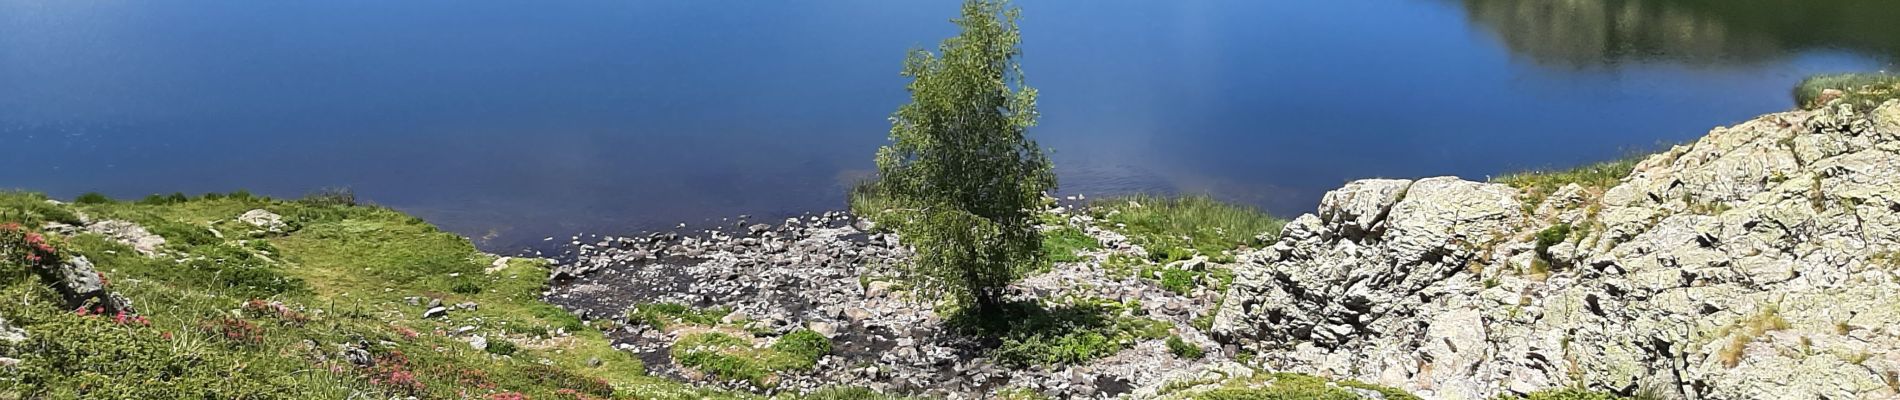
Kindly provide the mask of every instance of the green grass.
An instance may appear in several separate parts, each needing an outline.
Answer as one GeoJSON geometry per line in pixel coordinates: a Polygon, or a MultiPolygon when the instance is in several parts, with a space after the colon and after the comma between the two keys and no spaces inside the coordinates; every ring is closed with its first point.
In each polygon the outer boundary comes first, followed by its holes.
{"type": "Polygon", "coordinates": [[[994,341],[995,347],[990,351],[993,358],[1006,365],[1022,367],[1079,364],[1116,353],[1137,341],[1159,339],[1167,335],[1170,324],[1149,318],[1121,316],[1123,310],[1136,307],[1112,301],[1096,299],[1072,299],[1072,304],[1045,305],[1040,303],[1020,302],[1006,304],[1001,315],[980,316],[969,313],[952,314],[947,323],[965,333],[994,341]]]}
{"type": "Polygon", "coordinates": [[[1355,388],[1378,392],[1389,400],[1421,400],[1416,396],[1395,388],[1354,381],[1331,381],[1314,376],[1290,373],[1271,373],[1267,374],[1257,374],[1253,377],[1226,382],[1222,387],[1188,395],[1188,399],[1205,400],[1357,400],[1363,397],[1345,388],[1355,388]]]}
{"type": "Polygon", "coordinates": [[[1492,398],[1492,400],[1630,400],[1634,398],[1620,396],[1610,393],[1577,388],[1558,388],[1544,390],[1531,393],[1527,396],[1501,395],[1492,398]]]}
{"type": "Polygon", "coordinates": [[[1173,354],[1179,357],[1189,359],[1199,359],[1205,357],[1205,350],[1197,346],[1186,342],[1178,336],[1169,336],[1166,341],[1166,345],[1173,354]]]}
{"type": "Polygon", "coordinates": [[[670,354],[682,365],[723,379],[735,379],[746,380],[759,387],[768,388],[776,385],[776,374],[791,371],[809,370],[816,365],[816,361],[831,350],[831,342],[821,335],[809,330],[798,330],[781,337],[771,346],[764,348],[754,347],[751,340],[721,332],[702,332],[685,335],[674,344],[670,354]]]}
{"type": "Polygon", "coordinates": [[[685,305],[674,303],[645,303],[636,305],[627,311],[626,320],[631,324],[640,324],[662,330],[668,329],[672,324],[679,323],[707,326],[712,326],[717,324],[725,317],[730,314],[730,310],[720,307],[705,309],[696,309],[685,305]]]}
{"type": "Polygon", "coordinates": [[[1101,247],[1099,242],[1084,232],[1073,227],[1064,226],[1064,227],[1043,233],[1043,251],[1047,259],[1053,262],[1078,262],[1084,259],[1076,253],[1086,250],[1097,249],[1101,247]]]}
{"type": "Polygon", "coordinates": [[[164,256],[148,258],[123,245],[93,234],[50,238],[63,257],[83,255],[91,259],[117,292],[131,299],[150,324],[118,324],[110,318],[74,314],[16,258],[0,260],[0,315],[29,332],[30,341],[0,351],[23,360],[19,372],[3,377],[20,383],[0,390],[0,398],[24,398],[271,399],[416,397],[426,399],[451,399],[517,392],[539,399],[573,399],[569,391],[594,398],[691,399],[757,398],[748,394],[695,388],[646,374],[638,358],[612,348],[603,333],[562,310],[539,300],[549,270],[539,261],[517,259],[493,274],[483,272],[494,260],[461,237],[390,209],[323,202],[278,201],[240,193],[139,203],[92,199],[86,203],[54,206],[35,193],[0,193],[0,220],[35,227],[62,214],[82,212],[98,219],[130,219],[168,238],[164,256]],[[292,229],[281,233],[258,232],[233,218],[247,210],[262,208],[285,216],[292,229]],[[438,298],[449,304],[476,302],[479,309],[453,311],[443,318],[421,319],[422,307],[408,305],[404,297],[438,298]],[[343,360],[338,347],[360,346],[380,362],[374,367],[358,367],[343,360]],[[472,325],[491,342],[488,351],[476,349],[446,331],[472,325]],[[276,301],[287,311],[252,306],[276,301]]]}
{"type": "Polygon", "coordinates": [[[1822,92],[1828,88],[1842,91],[1841,102],[1855,106],[1864,110],[1873,108],[1888,100],[1900,99],[1900,75],[1881,73],[1846,73],[1844,74],[1826,74],[1810,76],[1795,86],[1793,94],[1797,106],[1803,109],[1814,109],[1826,105],[1821,102],[1822,92]]]}
{"type": "Polygon", "coordinates": [[[1196,279],[1201,273],[1199,272],[1181,269],[1165,268],[1160,269],[1159,283],[1163,288],[1180,295],[1188,295],[1195,286],[1196,279]]]}
{"type": "Polygon", "coordinates": [[[1619,160],[1600,162],[1563,170],[1536,170],[1511,173],[1491,178],[1490,182],[1503,184],[1516,188],[1525,193],[1526,197],[1524,204],[1526,213],[1533,210],[1546,198],[1559,188],[1574,183],[1591,190],[1600,191],[1613,187],[1630,174],[1637,163],[1645,159],[1647,155],[1627,157],[1619,160]]]}
{"type": "Polygon", "coordinates": [[[1118,231],[1148,250],[1150,259],[1159,262],[1183,260],[1199,254],[1221,263],[1232,262],[1232,257],[1224,252],[1244,246],[1259,246],[1264,244],[1257,237],[1264,237],[1270,241],[1276,238],[1285,221],[1250,207],[1221,202],[1205,196],[1167,197],[1138,195],[1102,201],[1094,204],[1090,210],[1109,227],[1118,231]]]}

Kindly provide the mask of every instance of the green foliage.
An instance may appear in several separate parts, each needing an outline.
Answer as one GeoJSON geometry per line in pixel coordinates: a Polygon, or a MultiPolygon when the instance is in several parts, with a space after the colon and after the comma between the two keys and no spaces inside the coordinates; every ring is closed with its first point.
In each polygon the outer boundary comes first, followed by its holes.
{"type": "Polygon", "coordinates": [[[800,329],[789,333],[782,337],[771,346],[772,349],[794,356],[801,360],[809,360],[814,363],[820,358],[831,351],[833,345],[828,338],[814,331],[807,329],[800,329]]]}
{"type": "Polygon", "coordinates": [[[1626,400],[1630,398],[1605,392],[1593,391],[1581,388],[1570,387],[1566,388],[1550,389],[1534,392],[1526,396],[1500,395],[1492,398],[1492,400],[1626,400]]]}
{"type": "Polygon", "coordinates": [[[1080,251],[1100,248],[1100,243],[1092,237],[1080,230],[1073,227],[1064,227],[1044,233],[1042,248],[1046,258],[1053,262],[1078,262],[1084,259],[1076,253],[1080,251]]]}
{"type": "Polygon", "coordinates": [[[1159,282],[1163,288],[1180,295],[1188,295],[1195,286],[1196,277],[1200,276],[1198,272],[1183,269],[1171,268],[1164,268],[1160,270],[1160,277],[1159,282]]]}
{"type": "Polygon", "coordinates": [[[1036,91],[1026,85],[1018,62],[1020,34],[1015,22],[1020,12],[997,0],[967,0],[955,22],[962,32],[940,44],[936,54],[920,49],[910,51],[901,75],[912,79],[907,88],[912,98],[891,115],[890,144],[877,151],[879,195],[884,195],[896,215],[879,218],[900,220],[894,225],[917,250],[911,277],[926,291],[940,291],[958,305],[992,312],[1001,303],[1001,289],[1019,273],[1040,266],[1042,240],[1034,218],[1044,192],[1056,186],[1051,163],[1025,131],[1036,123],[1036,91]]]}
{"type": "Polygon", "coordinates": [[[484,350],[491,354],[506,356],[515,354],[520,349],[517,345],[511,341],[500,338],[489,339],[488,345],[484,350]]]}
{"type": "Polygon", "coordinates": [[[792,397],[797,400],[904,400],[913,398],[880,393],[868,388],[857,387],[833,386],[820,389],[805,395],[792,397]]]}
{"type": "Polygon", "coordinates": [[[0,222],[17,222],[27,226],[39,226],[47,222],[57,222],[73,225],[80,224],[78,216],[70,210],[48,202],[48,198],[36,193],[0,192],[0,222]]]}
{"type": "Polygon", "coordinates": [[[308,204],[237,195],[143,204],[128,202],[56,205],[35,194],[0,193],[0,217],[42,218],[37,210],[80,211],[102,218],[132,221],[168,236],[167,255],[149,258],[99,235],[48,236],[61,255],[83,255],[93,261],[112,289],[132,300],[144,314],[120,320],[115,316],[79,315],[64,308],[63,302],[13,258],[0,258],[0,314],[27,331],[32,341],[0,350],[22,361],[18,369],[0,372],[0,397],[45,398],[253,399],[370,398],[486,398],[489,394],[518,393],[533,398],[575,398],[565,390],[605,399],[637,393],[644,399],[755,398],[748,394],[696,388],[645,374],[639,358],[612,348],[605,335],[565,311],[539,300],[549,272],[539,261],[514,259],[499,274],[482,273],[494,260],[474,249],[465,238],[438,230],[413,217],[383,208],[308,204]],[[254,208],[283,214],[301,229],[260,238],[236,238],[234,217],[254,208]],[[426,320],[402,297],[422,295],[482,306],[426,320]],[[491,339],[488,351],[472,349],[458,337],[433,334],[469,325],[491,339]],[[360,345],[379,361],[371,368],[352,366],[338,351],[360,345]],[[566,336],[530,347],[508,338],[518,334],[548,336],[552,328],[565,328],[566,336]],[[482,288],[479,292],[454,289],[465,283],[482,288]],[[227,239],[208,234],[213,226],[227,233],[227,239]]]}
{"type": "Polygon", "coordinates": [[[997,347],[992,350],[992,356],[1003,364],[1016,366],[1061,365],[1082,363],[1113,354],[1140,340],[1159,339],[1167,335],[1169,324],[1148,318],[1120,317],[1123,310],[1133,308],[1116,302],[1103,300],[1078,299],[1072,304],[1049,307],[1033,302],[1016,302],[1003,304],[1000,312],[987,317],[961,313],[952,315],[948,323],[966,333],[997,340],[997,347]]]}
{"type": "Polygon", "coordinates": [[[775,386],[774,375],[782,372],[811,369],[820,357],[829,352],[831,345],[828,339],[809,330],[801,330],[780,338],[779,342],[768,348],[755,348],[749,340],[719,332],[703,332],[686,335],[674,343],[671,353],[675,360],[684,366],[725,379],[737,379],[746,380],[759,387],[769,388],[775,386]]]}
{"type": "Polygon", "coordinates": [[[113,200],[102,194],[95,192],[88,192],[78,196],[74,202],[78,204],[104,204],[113,202],[113,200]]]}
{"type": "Polygon", "coordinates": [[[1843,103],[1852,105],[1862,110],[1869,110],[1888,100],[1900,99],[1900,75],[1884,73],[1847,73],[1843,74],[1825,74],[1810,76],[1795,86],[1793,93],[1797,106],[1803,109],[1814,109],[1824,106],[1822,92],[1828,89],[1838,90],[1842,92],[1839,98],[1843,103]]]}
{"type": "Polygon", "coordinates": [[[184,203],[191,199],[182,193],[176,192],[169,195],[153,194],[149,195],[142,199],[137,201],[136,204],[143,205],[166,205],[184,203]]]}
{"type": "Polygon", "coordinates": [[[1534,235],[1535,239],[1535,249],[1537,256],[1548,260],[1550,256],[1548,251],[1550,247],[1562,243],[1567,240],[1572,230],[1572,226],[1567,223],[1560,223],[1539,231],[1534,235]]]}
{"type": "Polygon", "coordinates": [[[1205,351],[1200,347],[1186,342],[1178,336],[1169,336],[1166,341],[1166,345],[1173,354],[1179,357],[1189,359],[1199,359],[1205,357],[1205,351]]]}
{"type": "Polygon", "coordinates": [[[1197,254],[1205,255],[1215,262],[1233,262],[1232,256],[1223,253],[1244,246],[1261,246],[1260,237],[1270,241],[1277,237],[1285,221],[1250,207],[1224,203],[1205,196],[1192,196],[1173,198],[1142,195],[1097,202],[1092,209],[1093,213],[1109,225],[1122,224],[1118,230],[1149,251],[1149,259],[1163,263],[1187,259],[1197,254]]]}
{"type": "Polygon", "coordinates": [[[1254,385],[1232,385],[1192,395],[1188,398],[1200,400],[1357,400],[1363,398],[1345,387],[1377,391],[1390,400],[1417,400],[1421,398],[1398,389],[1354,381],[1330,382],[1322,378],[1307,375],[1288,373],[1274,373],[1254,378],[1266,380],[1254,385]]]}
{"type": "Polygon", "coordinates": [[[1604,190],[1615,186],[1632,172],[1636,164],[1643,160],[1647,155],[1622,158],[1618,160],[1594,163],[1565,170],[1535,170],[1512,173],[1490,178],[1490,182],[1505,184],[1525,192],[1526,198],[1524,204],[1526,213],[1533,210],[1546,198],[1556,190],[1569,184],[1575,183],[1587,189],[1604,190]]]}
{"type": "Polygon", "coordinates": [[[456,283],[450,290],[455,293],[469,295],[477,294],[481,293],[482,289],[478,283],[469,280],[465,280],[456,283]]]}
{"type": "Polygon", "coordinates": [[[628,323],[645,325],[657,329],[665,330],[673,323],[681,323],[710,326],[719,323],[721,319],[730,314],[730,310],[722,307],[703,309],[696,309],[686,305],[675,303],[644,303],[636,305],[627,312],[628,323]]]}

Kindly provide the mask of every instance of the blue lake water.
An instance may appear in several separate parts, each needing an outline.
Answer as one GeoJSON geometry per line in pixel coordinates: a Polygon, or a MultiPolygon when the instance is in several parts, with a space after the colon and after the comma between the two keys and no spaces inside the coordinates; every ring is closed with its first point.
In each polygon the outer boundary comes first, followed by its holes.
{"type": "MultiPolygon", "coordinates": [[[[502,251],[577,232],[623,233],[743,214],[772,217],[842,208],[844,187],[872,170],[871,154],[886,141],[887,115],[907,98],[898,72],[904,52],[954,34],[955,1],[607,1],[523,2],[472,0],[272,2],[0,0],[0,185],[68,198],[90,190],[128,199],[152,193],[232,191],[294,197],[326,187],[350,187],[363,199],[411,212],[502,251]]],[[[1063,194],[1204,193],[1290,215],[1311,210],[1322,193],[1354,178],[1458,175],[1474,179],[1514,170],[1580,164],[1695,138],[1713,127],[1792,107],[1788,89],[1808,73],[1887,69],[1900,46],[1894,3],[1881,0],[1712,2],[1708,0],[1564,2],[1498,0],[1206,1],[1023,1],[1024,67],[1041,96],[1042,123],[1031,134],[1054,155],[1063,194]]]]}

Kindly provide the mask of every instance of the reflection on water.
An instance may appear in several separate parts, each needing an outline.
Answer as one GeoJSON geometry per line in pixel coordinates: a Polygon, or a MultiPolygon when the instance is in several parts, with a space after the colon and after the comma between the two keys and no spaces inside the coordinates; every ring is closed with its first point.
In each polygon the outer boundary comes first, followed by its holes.
{"type": "Polygon", "coordinates": [[[1543,0],[1462,0],[1470,19],[1496,33],[1510,50],[1545,65],[1573,67],[1607,66],[1629,61],[1669,61],[1701,66],[1756,62],[1785,58],[1807,50],[1842,50],[1889,59],[1900,54],[1900,1],[1886,0],[1543,0]]]}
{"type": "MultiPolygon", "coordinates": [[[[410,212],[499,251],[542,244],[550,236],[708,226],[739,214],[771,219],[842,207],[845,188],[869,174],[873,151],[886,141],[889,112],[907,99],[899,70],[903,51],[950,36],[957,1],[693,1],[525,2],[494,0],[334,0],[318,2],[0,0],[0,148],[19,150],[0,157],[0,188],[24,188],[66,199],[91,190],[117,197],[238,190],[289,198],[323,187],[351,187],[364,199],[410,212]]],[[[1627,149],[1693,139],[1709,127],[1791,107],[1788,88],[1807,74],[1883,68],[1885,61],[1856,54],[1895,54],[1894,0],[1778,1],[1377,0],[1341,1],[1202,0],[1185,2],[1022,0],[1025,61],[1044,116],[1032,135],[1052,153],[1063,194],[1202,193],[1288,215],[1311,211],[1324,193],[1353,178],[1458,175],[1473,179],[1524,168],[1567,166],[1624,155],[1627,149]]]]}

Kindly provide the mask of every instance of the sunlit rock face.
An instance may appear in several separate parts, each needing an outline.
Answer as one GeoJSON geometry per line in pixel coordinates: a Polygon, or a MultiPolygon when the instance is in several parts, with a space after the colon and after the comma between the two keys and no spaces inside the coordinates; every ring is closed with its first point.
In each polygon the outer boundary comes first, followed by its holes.
{"type": "Polygon", "coordinates": [[[1809,398],[1894,398],[1900,392],[1900,307],[1900,101],[1867,112],[1837,108],[1766,115],[1649,157],[1611,189],[1568,187],[1534,198],[1508,186],[1446,178],[1356,181],[1328,194],[1318,210],[1287,225],[1279,243],[1247,255],[1212,327],[1213,336],[1274,369],[1356,379],[1404,388],[1429,398],[1472,399],[1574,385],[1613,392],[1696,399],[1809,398]],[[1569,234],[1539,246],[1537,234],[1559,224],[1571,226],[1569,234]]]}

